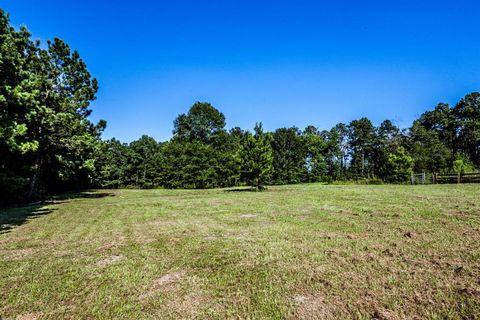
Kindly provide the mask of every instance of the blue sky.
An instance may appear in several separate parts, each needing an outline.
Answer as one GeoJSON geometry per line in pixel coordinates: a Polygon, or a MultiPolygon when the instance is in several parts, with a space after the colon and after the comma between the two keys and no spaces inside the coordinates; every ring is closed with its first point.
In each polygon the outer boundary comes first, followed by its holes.
{"type": "Polygon", "coordinates": [[[127,142],[146,134],[161,140],[170,139],[174,117],[186,111],[196,101],[209,101],[226,115],[228,128],[236,126],[251,129],[256,121],[262,121],[268,131],[283,126],[304,127],[310,123],[326,130],[339,122],[347,122],[365,115],[377,124],[388,118],[403,127],[408,127],[413,119],[439,102],[454,103],[467,93],[480,90],[480,23],[478,17],[479,1],[401,1],[303,1],[197,0],[156,1],[152,0],[118,1],[13,0],[0,2],[0,7],[8,11],[14,26],[26,25],[37,39],[45,40],[58,36],[80,52],[91,72],[100,82],[99,98],[93,104],[93,120],[104,119],[109,123],[104,138],[116,137],[127,142]]]}

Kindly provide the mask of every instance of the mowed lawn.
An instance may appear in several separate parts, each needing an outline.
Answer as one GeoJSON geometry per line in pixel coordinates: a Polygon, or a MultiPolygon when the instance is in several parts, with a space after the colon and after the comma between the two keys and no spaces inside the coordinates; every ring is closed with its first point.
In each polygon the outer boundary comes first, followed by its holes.
{"type": "Polygon", "coordinates": [[[388,186],[328,185],[303,185],[270,187],[264,192],[251,192],[218,190],[105,190],[88,192],[57,199],[45,205],[0,211],[0,318],[40,319],[44,318],[99,319],[124,318],[181,319],[284,319],[375,318],[384,319],[423,318],[480,319],[480,185],[388,186]]]}

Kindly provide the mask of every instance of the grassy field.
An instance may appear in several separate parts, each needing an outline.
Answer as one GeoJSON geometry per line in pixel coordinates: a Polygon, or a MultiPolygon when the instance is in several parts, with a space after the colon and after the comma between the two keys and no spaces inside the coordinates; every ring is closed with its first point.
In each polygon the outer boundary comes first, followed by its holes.
{"type": "Polygon", "coordinates": [[[385,319],[422,318],[480,319],[480,185],[390,186],[341,186],[312,184],[269,188],[261,193],[220,190],[125,190],[88,192],[54,200],[45,205],[0,211],[0,319],[62,318],[139,319],[143,318],[252,319],[325,319],[334,318],[385,319]]]}

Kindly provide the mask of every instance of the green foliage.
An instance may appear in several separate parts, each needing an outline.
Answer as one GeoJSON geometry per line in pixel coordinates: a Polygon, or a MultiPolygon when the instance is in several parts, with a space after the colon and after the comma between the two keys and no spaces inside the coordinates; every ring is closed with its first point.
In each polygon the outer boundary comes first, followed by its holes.
{"type": "Polygon", "coordinates": [[[458,153],[463,153],[468,156],[474,166],[480,167],[480,93],[476,92],[467,95],[453,108],[452,112],[454,113],[456,121],[455,123],[456,143],[458,153]]]}
{"type": "Polygon", "coordinates": [[[388,157],[391,153],[395,153],[399,148],[399,147],[403,147],[404,141],[399,128],[393,124],[390,120],[384,120],[376,130],[376,135],[373,148],[374,152],[373,156],[374,170],[377,176],[385,180],[389,180],[391,168],[388,163],[388,157]]]}
{"type": "Polygon", "coordinates": [[[145,188],[151,188],[155,186],[155,180],[158,168],[159,146],[155,139],[148,136],[144,135],[138,140],[131,142],[129,146],[131,153],[131,157],[130,159],[132,167],[131,175],[134,180],[135,185],[145,188]]]}
{"type": "Polygon", "coordinates": [[[357,178],[360,177],[369,177],[374,175],[374,156],[373,158],[374,150],[375,130],[373,125],[369,119],[365,118],[360,118],[362,119],[352,121],[349,125],[349,141],[351,161],[350,170],[353,176],[357,178]]]}
{"type": "Polygon", "coordinates": [[[164,158],[162,170],[162,185],[169,188],[211,188],[216,187],[217,179],[215,150],[210,145],[204,144],[198,141],[188,142],[184,142],[172,141],[165,146],[163,156],[164,158]]]}
{"type": "MultiPolygon", "coordinates": [[[[98,174],[97,185],[101,187],[120,188],[124,187],[147,188],[163,187],[170,188],[208,188],[234,186],[239,180],[239,167],[238,154],[243,134],[242,130],[232,130],[230,134],[225,131],[222,125],[214,130],[201,130],[191,125],[188,137],[182,134],[175,136],[170,142],[158,143],[151,137],[143,136],[127,145],[114,140],[108,142],[98,150],[98,160],[96,170],[98,174]]],[[[220,113],[210,105],[196,103],[191,108],[188,114],[193,123],[215,123],[220,113]],[[197,117],[201,117],[201,121],[195,121],[197,117]],[[210,112],[202,112],[206,110],[210,112]]],[[[184,127],[177,132],[187,132],[184,127]]],[[[184,115],[180,115],[177,119],[181,119],[184,115]]]]}
{"type": "Polygon", "coordinates": [[[90,102],[94,100],[98,87],[96,79],[91,77],[84,62],[76,51],[72,51],[67,44],[57,38],[43,46],[37,41],[33,41],[29,32],[23,27],[17,31],[11,27],[7,15],[0,9],[0,152],[2,156],[0,160],[0,192],[16,199],[24,197],[30,198],[39,195],[44,191],[53,191],[57,188],[80,186],[88,184],[94,160],[94,147],[105,125],[104,120],[95,126],[87,119],[91,112],[89,108],[90,102]]]}
{"type": "Polygon", "coordinates": [[[473,164],[470,160],[467,155],[463,154],[458,154],[453,162],[453,171],[456,173],[462,173],[471,172],[475,171],[475,168],[473,164]]]}
{"type": "Polygon", "coordinates": [[[273,154],[273,171],[272,178],[275,183],[280,184],[288,184],[301,182],[306,170],[306,152],[304,142],[300,132],[297,128],[293,127],[291,128],[281,128],[272,133],[272,137],[271,142],[273,154]]]}
{"type": "Polygon", "coordinates": [[[303,167],[303,171],[302,182],[314,182],[325,181],[327,176],[327,165],[326,158],[328,147],[328,142],[323,139],[316,131],[306,130],[304,132],[301,138],[302,148],[301,150],[304,151],[302,167],[303,167]]]}
{"type": "Polygon", "coordinates": [[[241,171],[242,177],[246,180],[247,184],[254,187],[258,190],[263,189],[264,185],[267,184],[273,171],[273,158],[272,149],[270,144],[271,136],[263,132],[262,123],[257,123],[255,127],[255,134],[253,135],[249,133],[246,134],[240,152],[241,171]]]}
{"type": "Polygon", "coordinates": [[[420,122],[415,121],[410,131],[410,147],[411,153],[414,159],[414,170],[417,172],[444,172],[448,169],[452,153],[447,147],[446,145],[441,142],[436,131],[426,129],[420,122]]]}
{"type": "MultiPolygon", "coordinates": [[[[436,161],[436,170],[447,171],[454,167],[453,163],[461,155],[471,162],[471,169],[480,167],[480,93],[475,92],[467,95],[462,99],[452,108],[447,104],[441,103],[432,111],[425,112],[414,124],[415,133],[418,133],[418,127],[422,128],[425,132],[420,132],[420,136],[424,134],[432,136],[429,147],[434,152],[438,149],[437,155],[433,154],[431,155],[436,161]]],[[[428,155],[423,157],[428,159],[428,155]]],[[[425,138],[422,140],[429,140],[425,138]]]]}
{"type": "Polygon", "coordinates": [[[211,105],[211,104],[203,102],[196,102],[190,109],[188,113],[179,115],[175,120],[173,133],[175,138],[185,141],[200,141],[204,143],[207,143],[211,137],[224,129],[225,125],[225,116],[211,105]]]}
{"type": "Polygon", "coordinates": [[[405,149],[401,145],[396,151],[388,154],[387,162],[390,174],[389,180],[392,182],[406,182],[410,177],[412,173],[413,158],[407,154],[405,149]]]}
{"type": "Polygon", "coordinates": [[[349,130],[348,126],[342,123],[339,123],[329,131],[323,131],[320,135],[326,143],[326,148],[323,153],[324,153],[327,170],[327,180],[331,181],[340,180],[345,180],[347,177],[347,170],[349,159],[349,130]]]}

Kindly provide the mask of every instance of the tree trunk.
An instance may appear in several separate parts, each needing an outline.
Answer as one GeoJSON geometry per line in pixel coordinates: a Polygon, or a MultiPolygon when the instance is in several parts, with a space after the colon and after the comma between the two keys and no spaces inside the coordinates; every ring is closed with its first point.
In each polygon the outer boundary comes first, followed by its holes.
{"type": "Polygon", "coordinates": [[[362,147],[362,152],[361,157],[362,155],[362,159],[361,162],[362,160],[361,167],[362,175],[364,178],[364,174],[365,160],[365,155],[364,150],[362,147]]]}
{"type": "Polygon", "coordinates": [[[375,163],[374,161],[371,165],[371,169],[372,167],[371,171],[372,175],[372,179],[375,179],[375,163]]]}
{"type": "Polygon", "coordinates": [[[35,193],[36,186],[42,163],[42,157],[40,153],[38,153],[36,157],[35,164],[33,170],[32,177],[30,178],[29,185],[27,193],[27,198],[32,198],[35,193]]]}
{"type": "Polygon", "coordinates": [[[261,179],[257,178],[255,180],[255,185],[256,191],[260,191],[261,186],[260,185],[260,180],[261,179]]]}

